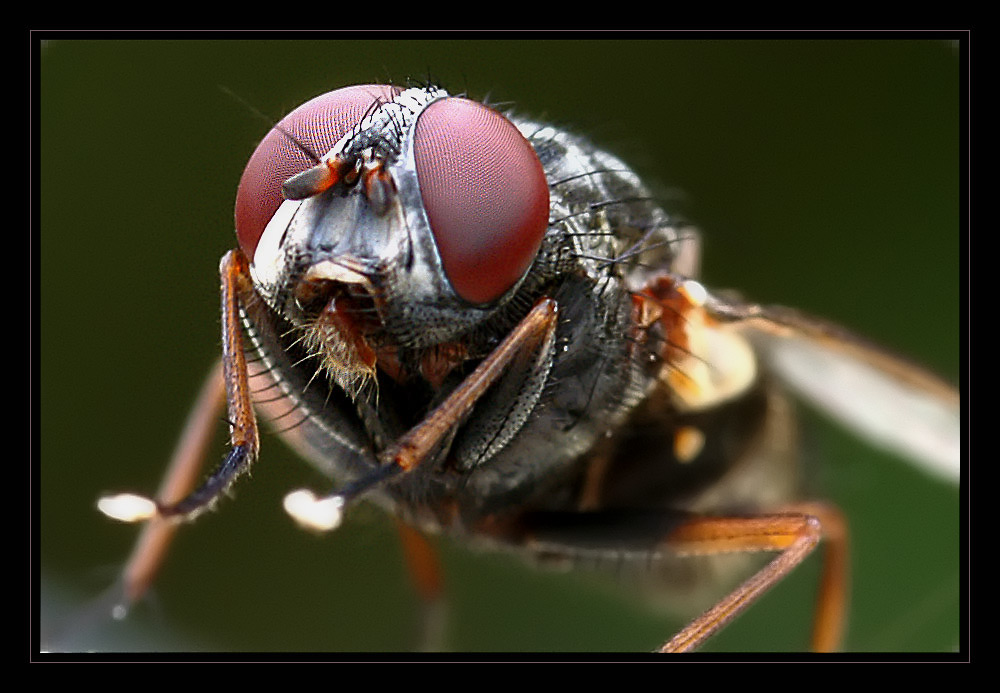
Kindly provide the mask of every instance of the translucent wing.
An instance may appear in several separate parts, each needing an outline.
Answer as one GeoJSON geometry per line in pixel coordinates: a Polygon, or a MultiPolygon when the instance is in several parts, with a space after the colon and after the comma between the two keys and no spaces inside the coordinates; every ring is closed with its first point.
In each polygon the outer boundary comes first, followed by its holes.
{"type": "Polygon", "coordinates": [[[956,387],[923,369],[835,325],[782,306],[763,306],[711,295],[704,306],[709,317],[737,328],[754,346],[762,361],[797,393],[874,444],[905,456],[932,473],[957,483],[959,478],[962,436],[960,394],[956,387]]]}

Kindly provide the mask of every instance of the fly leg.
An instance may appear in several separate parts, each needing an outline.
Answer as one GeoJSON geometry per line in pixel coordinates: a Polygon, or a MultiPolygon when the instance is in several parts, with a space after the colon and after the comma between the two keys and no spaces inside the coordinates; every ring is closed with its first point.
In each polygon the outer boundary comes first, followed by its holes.
{"type": "Polygon", "coordinates": [[[820,653],[835,650],[841,641],[847,600],[847,537],[846,524],[839,512],[831,506],[819,504],[801,505],[802,511],[746,517],[711,517],[691,519],[673,531],[667,541],[676,552],[682,555],[708,555],[732,552],[781,551],[775,558],[714,606],[689,624],[659,650],[666,653],[691,651],[732,620],[801,563],[825,538],[824,562],[813,627],[812,649],[820,653]]]}
{"type": "Polygon", "coordinates": [[[397,527],[408,571],[421,603],[420,626],[418,636],[418,651],[432,652],[445,650],[446,614],[446,601],[444,597],[442,572],[435,548],[423,534],[404,522],[397,520],[397,527]]]}
{"type": "Polygon", "coordinates": [[[643,556],[656,560],[657,556],[711,555],[767,551],[777,553],[776,557],[719,602],[689,624],[658,650],[665,653],[695,650],[800,564],[824,540],[823,570],[813,627],[812,648],[816,651],[834,651],[840,642],[847,599],[847,533],[845,521],[838,510],[826,504],[811,503],[789,507],[788,511],[746,516],[714,517],[664,510],[604,510],[589,512],[530,512],[510,522],[494,524],[490,530],[497,538],[544,558],[599,565],[625,557],[643,556]]]}
{"type": "Polygon", "coordinates": [[[155,501],[131,494],[103,497],[98,504],[99,509],[110,517],[128,522],[148,520],[117,585],[98,602],[103,613],[109,604],[114,616],[120,617],[147,591],[164,557],[177,526],[176,519],[190,519],[209,507],[256,458],[258,449],[258,430],[252,405],[247,366],[241,338],[240,310],[252,312],[261,308],[254,292],[246,259],[241,251],[235,250],[225,255],[220,264],[223,356],[210,373],[192,411],[155,501]],[[213,437],[224,402],[227,406],[231,432],[231,449],[222,463],[202,485],[195,488],[207,448],[213,437]]]}
{"type": "Polygon", "coordinates": [[[116,519],[129,522],[153,519],[191,519],[210,507],[256,459],[259,447],[259,435],[252,402],[246,359],[243,348],[240,315],[241,311],[251,314],[262,309],[253,288],[248,262],[241,250],[233,250],[226,254],[220,262],[222,338],[223,347],[222,366],[222,378],[225,388],[231,442],[229,453],[212,475],[193,491],[179,498],[153,500],[131,494],[102,498],[98,506],[104,513],[116,519]]]}

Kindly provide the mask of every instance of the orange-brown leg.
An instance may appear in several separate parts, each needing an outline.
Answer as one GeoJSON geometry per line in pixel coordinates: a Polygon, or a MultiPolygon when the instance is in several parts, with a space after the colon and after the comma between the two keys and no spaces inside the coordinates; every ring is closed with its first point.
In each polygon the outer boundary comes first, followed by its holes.
{"type": "Polygon", "coordinates": [[[381,457],[394,463],[405,471],[412,469],[466,416],[486,390],[501,376],[512,360],[528,352],[543,342],[554,338],[557,314],[557,304],[553,299],[545,298],[538,301],[528,314],[455,390],[422,421],[411,429],[383,453],[381,457]]]}
{"type": "Polygon", "coordinates": [[[780,551],[779,555],[713,607],[689,624],[662,647],[661,652],[686,652],[696,648],[755,601],[767,590],[776,584],[811,553],[822,537],[827,543],[813,636],[813,648],[820,652],[834,650],[839,643],[843,626],[847,589],[847,530],[842,517],[837,509],[821,504],[804,504],[796,507],[793,512],[745,517],[709,517],[688,519],[669,534],[667,542],[673,550],[682,555],[707,555],[733,552],[780,551]]]}
{"type": "Polygon", "coordinates": [[[443,581],[441,568],[436,550],[422,533],[398,519],[397,526],[408,571],[421,602],[421,620],[419,638],[419,649],[423,651],[438,651],[443,649],[445,634],[445,602],[443,596],[443,581]]]}
{"type": "Polygon", "coordinates": [[[100,509],[113,518],[129,522],[168,518],[191,519],[206,509],[225,492],[237,478],[248,470],[257,457],[259,446],[259,437],[242,340],[241,310],[251,315],[263,310],[253,288],[247,259],[240,249],[226,253],[220,264],[222,337],[223,348],[222,365],[222,378],[225,388],[231,443],[230,451],[210,477],[197,488],[181,498],[152,500],[131,494],[103,498],[99,503],[100,509]]]}
{"type": "Polygon", "coordinates": [[[849,536],[847,522],[840,510],[829,503],[810,502],[792,505],[788,510],[795,510],[817,517],[823,529],[823,548],[821,581],[817,595],[817,603],[813,629],[812,648],[814,652],[829,652],[837,650],[841,645],[845,629],[850,589],[849,536]]]}

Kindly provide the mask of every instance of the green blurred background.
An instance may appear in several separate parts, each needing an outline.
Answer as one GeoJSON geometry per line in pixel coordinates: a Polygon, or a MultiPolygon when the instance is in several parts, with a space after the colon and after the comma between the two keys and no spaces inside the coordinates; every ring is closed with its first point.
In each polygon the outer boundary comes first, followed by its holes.
{"type": "MultiPolygon", "coordinates": [[[[784,303],[837,320],[958,380],[960,339],[960,70],[958,45],[948,41],[613,41],[597,40],[415,41],[388,34],[378,40],[222,41],[46,41],[40,46],[41,410],[39,519],[42,633],[109,582],[139,530],[103,519],[93,507],[99,494],[117,490],[154,491],[194,393],[218,351],[217,264],[234,243],[231,205],[244,163],[268,127],[223,90],[229,90],[275,119],[317,93],[354,83],[434,78],[452,91],[514,104],[520,112],[572,127],[628,161],[704,231],[704,279],[712,287],[736,287],[757,301],[784,303]]],[[[408,650],[412,645],[417,604],[406,579],[392,523],[371,508],[359,508],[341,530],[321,539],[298,530],[281,509],[281,498],[291,488],[326,484],[271,435],[251,476],[215,511],[182,531],[151,601],[125,622],[79,633],[69,648],[323,651],[408,650]]],[[[854,588],[846,648],[864,651],[952,650],[960,644],[960,509],[958,488],[928,479],[903,462],[880,454],[810,415],[815,495],[838,501],[853,523],[854,588]]],[[[474,554],[440,540],[451,601],[451,645],[458,651],[650,651],[680,624],[584,577],[535,573],[512,559],[474,554]]],[[[818,568],[813,559],[707,647],[718,651],[805,649],[818,568]]],[[[224,450],[221,424],[212,463],[224,450]]]]}

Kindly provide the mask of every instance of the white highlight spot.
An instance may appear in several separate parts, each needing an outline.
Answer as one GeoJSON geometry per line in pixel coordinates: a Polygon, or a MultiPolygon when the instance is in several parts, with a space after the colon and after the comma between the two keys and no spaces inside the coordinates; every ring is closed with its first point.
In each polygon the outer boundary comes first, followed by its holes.
{"type": "Polygon", "coordinates": [[[703,306],[707,300],[708,296],[707,291],[702,284],[694,280],[685,280],[681,286],[681,288],[691,304],[697,307],[703,306]]]}
{"type": "Polygon", "coordinates": [[[283,505],[287,513],[302,526],[315,531],[327,531],[337,528],[341,523],[343,515],[344,500],[342,496],[336,495],[319,498],[310,490],[299,490],[286,495],[283,505]]]}
{"type": "Polygon", "coordinates": [[[155,502],[146,497],[133,494],[124,493],[119,495],[102,497],[97,504],[99,510],[107,516],[118,521],[131,523],[150,519],[156,515],[157,509],[155,502]]]}

